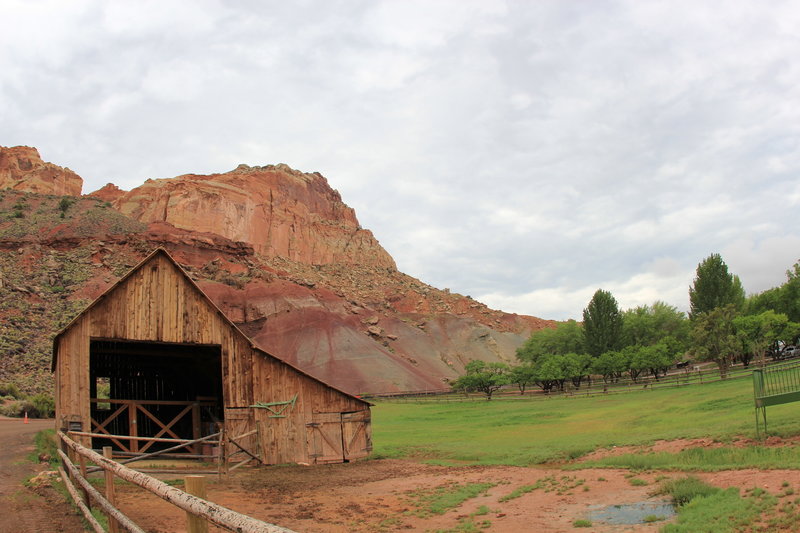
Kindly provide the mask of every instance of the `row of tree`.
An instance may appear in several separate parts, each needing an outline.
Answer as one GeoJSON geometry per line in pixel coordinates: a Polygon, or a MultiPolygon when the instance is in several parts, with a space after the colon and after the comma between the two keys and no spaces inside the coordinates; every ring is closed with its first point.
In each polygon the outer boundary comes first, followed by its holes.
{"type": "Polygon", "coordinates": [[[693,283],[689,290],[690,310],[688,317],[674,307],[662,302],[621,311],[613,294],[600,288],[583,311],[583,323],[572,320],[560,323],[555,328],[536,331],[517,351],[518,366],[472,360],[466,367],[466,373],[452,384],[455,390],[484,392],[489,400],[496,390],[510,384],[516,384],[522,393],[533,384],[547,391],[562,389],[568,381],[576,388],[594,376],[601,377],[607,384],[626,376],[635,381],[646,375],[658,379],[676,364],[686,364],[690,361],[714,361],[724,379],[731,364],[737,360],[747,367],[754,358],[763,362],[769,353],[776,358],[784,345],[796,343],[800,334],[800,263],[787,273],[787,283],[746,299],[739,277],[732,274],[719,254],[712,254],[698,265],[693,283]]]}

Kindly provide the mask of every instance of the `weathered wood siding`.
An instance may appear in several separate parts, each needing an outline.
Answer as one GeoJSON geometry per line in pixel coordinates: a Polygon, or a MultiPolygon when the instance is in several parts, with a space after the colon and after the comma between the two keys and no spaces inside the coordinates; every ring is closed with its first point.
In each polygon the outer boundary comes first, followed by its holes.
{"type": "Polygon", "coordinates": [[[236,430],[257,429],[257,441],[266,463],[302,462],[314,463],[311,425],[317,413],[345,413],[369,411],[369,404],[339,391],[305,374],[253,346],[250,340],[235,328],[164,252],[156,252],[108,292],[99,298],[56,338],[56,406],[59,427],[67,427],[68,421],[81,420],[85,431],[90,429],[90,340],[94,338],[139,341],[217,345],[221,346],[223,401],[226,413],[238,411],[236,430]],[[245,409],[257,402],[288,402],[296,395],[295,405],[277,416],[265,409],[245,409]],[[242,410],[251,413],[242,421],[242,410]]]}

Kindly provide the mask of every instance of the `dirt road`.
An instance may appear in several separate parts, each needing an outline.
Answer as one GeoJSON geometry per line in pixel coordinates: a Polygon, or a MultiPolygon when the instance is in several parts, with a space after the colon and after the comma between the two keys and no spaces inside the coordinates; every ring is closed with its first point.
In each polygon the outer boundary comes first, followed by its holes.
{"type": "Polygon", "coordinates": [[[28,456],[34,451],[33,437],[38,431],[53,427],[53,420],[31,420],[29,424],[25,424],[19,419],[0,418],[0,491],[0,533],[36,532],[41,533],[80,532],[84,531],[81,521],[70,506],[53,488],[47,487],[34,490],[26,487],[23,483],[29,478],[44,470],[50,469],[48,465],[40,465],[28,460],[28,456]]]}

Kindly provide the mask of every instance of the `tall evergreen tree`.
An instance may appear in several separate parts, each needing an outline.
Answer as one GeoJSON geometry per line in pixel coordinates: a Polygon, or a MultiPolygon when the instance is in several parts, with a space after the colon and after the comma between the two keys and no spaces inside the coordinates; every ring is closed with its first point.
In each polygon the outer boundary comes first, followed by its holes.
{"type": "Polygon", "coordinates": [[[616,350],[621,346],[623,319],[616,300],[610,292],[598,289],[583,312],[585,347],[589,354],[596,357],[607,351],[616,350]]]}
{"type": "Polygon", "coordinates": [[[733,305],[735,310],[741,309],[745,300],[745,293],[738,276],[729,273],[727,265],[719,254],[712,254],[698,265],[694,281],[689,290],[690,304],[690,318],[694,319],[701,313],[705,313],[727,305],[733,305]]]}

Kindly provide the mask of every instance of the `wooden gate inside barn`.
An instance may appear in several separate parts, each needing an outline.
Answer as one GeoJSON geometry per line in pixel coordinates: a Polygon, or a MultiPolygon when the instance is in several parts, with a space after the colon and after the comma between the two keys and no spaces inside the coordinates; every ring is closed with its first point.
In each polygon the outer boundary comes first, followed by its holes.
{"type": "Polygon", "coordinates": [[[347,413],[314,413],[312,422],[307,424],[309,435],[310,457],[315,464],[348,462],[357,459],[367,457],[372,448],[371,435],[370,412],[367,410],[347,413]]]}

